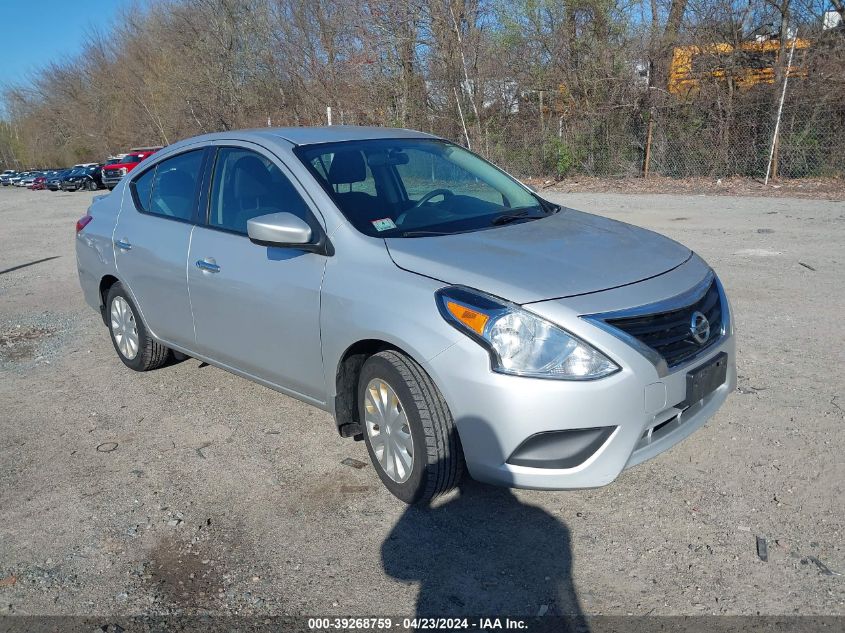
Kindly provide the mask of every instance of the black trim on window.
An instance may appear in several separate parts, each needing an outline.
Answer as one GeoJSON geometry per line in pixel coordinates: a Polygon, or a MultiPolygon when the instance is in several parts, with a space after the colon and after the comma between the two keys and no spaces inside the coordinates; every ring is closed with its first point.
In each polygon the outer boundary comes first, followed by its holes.
{"type": "Polygon", "coordinates": [[[208,223],[210,203],[210,194],[212,183],[212,177],[215,169],[218,152],[218,147],[209,145],[205,149],[205,154],[202,175],[202,183],[197,208],[197,224],[205,227],[208,223]]]}

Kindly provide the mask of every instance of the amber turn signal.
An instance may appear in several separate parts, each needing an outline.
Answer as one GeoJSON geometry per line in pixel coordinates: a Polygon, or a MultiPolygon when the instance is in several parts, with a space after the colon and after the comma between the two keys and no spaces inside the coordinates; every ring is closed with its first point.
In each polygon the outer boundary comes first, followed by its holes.
{"type": "Polygon", "coordinates": [[[448,311],[460,322],[478,334],[482,336],[486,324],[489,319],[488,315],[477,311],[455,302],[447,300],[445,303],[448,311]]]}

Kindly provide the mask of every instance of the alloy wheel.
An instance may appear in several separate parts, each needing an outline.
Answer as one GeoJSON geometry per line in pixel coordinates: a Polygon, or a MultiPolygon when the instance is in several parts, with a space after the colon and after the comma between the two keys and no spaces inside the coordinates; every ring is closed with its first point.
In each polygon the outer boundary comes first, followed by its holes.
{"type": "Polygon", "coordinates": [[[382,379],[374,378],[368,383],[365,394],[365,426],[369,441],[380,467],[394,482],[403,483],[410,477],[414,463],[414,450],[412,437],[406,411],[393,388],[382,379]]]}
{"type": "Polygon", "coordinates": [[[120,296],[116,296],[112,301],[110,313],[111,317],[110,324],[116,345],[121,354],[128,360],[134,359],[138,352],[139,346],[139,338],[135,316],[127,300],[120,296]]]}

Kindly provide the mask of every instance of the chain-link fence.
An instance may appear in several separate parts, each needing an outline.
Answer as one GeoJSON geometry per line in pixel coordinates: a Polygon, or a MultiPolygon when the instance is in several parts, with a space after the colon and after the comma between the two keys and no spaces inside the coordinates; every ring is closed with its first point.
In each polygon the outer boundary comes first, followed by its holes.
{"type": "MultiPolygon", "coordinates": [[[[743,176],[761,178],[765,176],[771,152],[780,96],[772,85],[734,96],[730,99],[697,97],[647,107],[643,101],[594,111],[547,117],[543,125],[524,117],[487,131],[482,147],[472,147],[516,174],[564,177],[582,174],[603,177],[638,176],[644,174],[648,162],[648,173],[672,177],[708,176],[713,177],[743,176]]],[[[821,97],[799,87],[786,93],[770,175],[789,178],[842,176],[845,172],[845,99],[821,97]]]]}
{"type": "MultiPolygon", "coordinates": [[[[649,168],[654,173],[676,177],[699,176],[738,176],[764,177],[769,163],[778,111],[777,102],[762,100],[747,100],[728,112],[714,107],[704,108],[694,103],[659,110],[655,117],[649,168]]],[[[813,176],[834,176],[842,174],[845,163],[845,121],[842,110],[817,108],[794,98],[784,103],[772,162],[771,175],[794,178],[813,176]]]]}

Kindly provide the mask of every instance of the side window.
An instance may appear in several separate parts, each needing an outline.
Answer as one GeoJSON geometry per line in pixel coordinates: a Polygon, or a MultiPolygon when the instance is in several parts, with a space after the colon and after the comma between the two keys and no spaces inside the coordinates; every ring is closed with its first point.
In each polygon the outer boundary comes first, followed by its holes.
{"type": "Polygon", "coordinates": [[[225,146],[219,150],[214,170],[208,221],[209,225],[231,231],[247,234],[247,220],[262,215],[280,212],[289,212],[308,222],[309,211],[306,204],[280,169],[267,158],[253,151],[225,146]]]}
{"type": "Polygon", "coordinates": [[[156,169],[154,168],[149,170],[133,181],[131,187],[134,199],[136,204],[140,210],[146,213],[150,213],[150,199],[152,190],[152,186],[156,169]]]}
{"type": "Polygon", "coordinates": [[[152,185],[148,212],[160,216],[189,221],[193,219],[193,213],[198,180],[200,176],[203,160],[203,150],[195,150],[161,161],[156,167],[152,185]]]}

